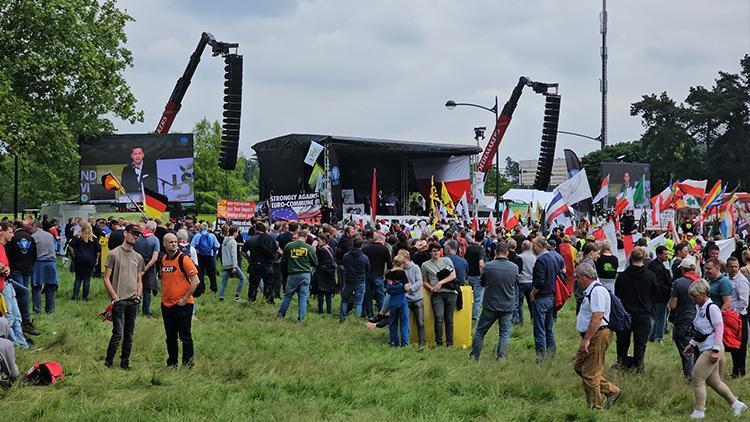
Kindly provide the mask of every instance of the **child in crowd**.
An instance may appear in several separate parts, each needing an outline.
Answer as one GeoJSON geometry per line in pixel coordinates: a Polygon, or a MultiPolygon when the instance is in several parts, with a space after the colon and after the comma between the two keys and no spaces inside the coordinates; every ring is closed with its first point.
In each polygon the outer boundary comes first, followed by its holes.
{"type": "Polygon", "coordinates": [[[407,264],[407,260],[401,256],[397,256],[393,262],[393,267],[385,276],[385,288],[390,297],[389,302],[390,324],[390,345],[393,347],[408,346],[409,342],[409,314],[407,301],[405,293],[408,289],[408,279],[404,269],[407,264]],[[399,342],[399,328],[401,337],[399,342]]]}

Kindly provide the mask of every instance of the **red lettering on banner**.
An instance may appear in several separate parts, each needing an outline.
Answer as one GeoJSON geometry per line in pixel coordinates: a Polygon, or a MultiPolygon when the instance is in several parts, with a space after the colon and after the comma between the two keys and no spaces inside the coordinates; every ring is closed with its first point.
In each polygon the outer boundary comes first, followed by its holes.
{"type": "Polygon", "coordinates": [[[230,200],[222,199],[218,201],[216,214],[218,218],[226,220],[236,220],[238,221],[249,220],[255,215],[255,201],[230,200]]]}

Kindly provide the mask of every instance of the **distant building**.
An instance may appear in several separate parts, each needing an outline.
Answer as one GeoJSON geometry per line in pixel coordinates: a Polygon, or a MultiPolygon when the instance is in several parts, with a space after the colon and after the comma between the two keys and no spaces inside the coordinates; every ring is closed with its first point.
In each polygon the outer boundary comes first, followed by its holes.
{"type": "MultiPolygon", "coordinates": [[[[534,184],[538,164],[538,160],[519,160],[521,175],[520,173],[519,184],[521,188],[531,188],[534,184]]],[[[554,160],[550,180],[549,191],[561,183],[568,179],[567,172],[566,162],[564,158],[558,158],[554,160]]]]}

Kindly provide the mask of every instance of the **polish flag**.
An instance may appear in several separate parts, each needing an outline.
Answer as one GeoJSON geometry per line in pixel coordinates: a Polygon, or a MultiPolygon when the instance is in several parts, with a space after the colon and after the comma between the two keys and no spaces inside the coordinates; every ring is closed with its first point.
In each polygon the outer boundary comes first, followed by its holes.
{"type": "Polygon", "coordinates": [[[494,226],[493,222],[494,218],[492,212],[491,212],[488,218],[487,223],[487,228],[490,233],[494,232],[494,226]]]}
{"type": "Polygon", "coordinates": [[[707,185],[707,180],[693,180],[689,179],[675,184],[675,186],[680,189],[683,194],[692,196],[699,200],[703,199],[707,185]]]}
{"type": "Polygon", "coordinates": [[[425,198],[429,197],[432,176],[437,187],[440,182],[444,183],[445,187],[453,202],[458,202],[465,194],[467,201],[471,200],[470,157],[468,156],[457,157],[421,159],[411,160],[412,165],[417,182],[421,192],[425,198]]]}

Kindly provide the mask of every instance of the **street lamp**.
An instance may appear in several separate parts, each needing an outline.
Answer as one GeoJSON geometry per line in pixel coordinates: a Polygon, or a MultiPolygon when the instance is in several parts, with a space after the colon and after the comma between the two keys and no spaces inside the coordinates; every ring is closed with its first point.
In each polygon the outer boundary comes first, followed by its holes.
{"type": "MultiPolygon", "coordinates": [[[[456,106],[465,106],[479,108],[494,114],[495,118],[495,130],[497,130],[498,110],[498,103],[497,96],[495,96],[495,102],[493,107],[486,107],[481,105],[470,103],[457,102],[453,100],[449,100],[445,103],[445,107],[450,110],[454,110],[456,106]]],[[[497,215],[499,212],[499,145],[496,153],[496,161],[495,166],[496,170],[495,185],[495,211],[497,215]]],[[[497,133],[492,135],[497,136],[497,133]]]]}

